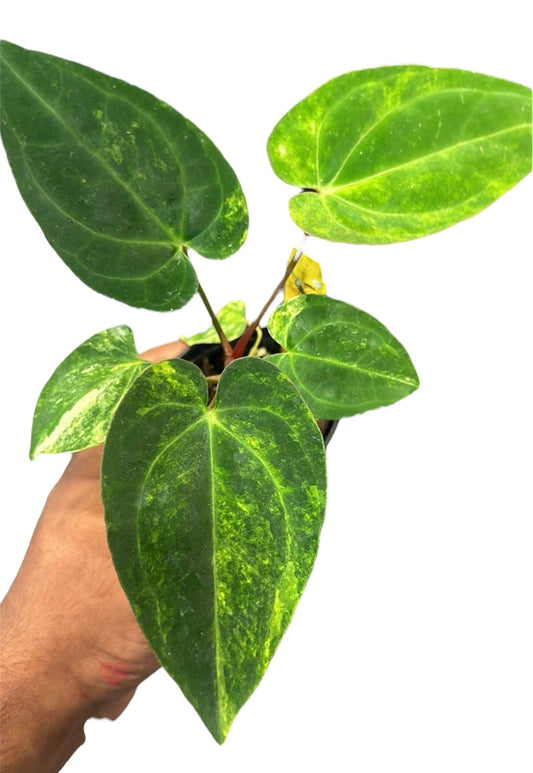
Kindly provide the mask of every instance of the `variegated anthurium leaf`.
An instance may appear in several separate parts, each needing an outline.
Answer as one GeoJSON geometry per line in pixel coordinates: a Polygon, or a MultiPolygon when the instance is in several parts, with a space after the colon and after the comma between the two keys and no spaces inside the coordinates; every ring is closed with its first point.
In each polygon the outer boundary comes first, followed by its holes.
{"type": "Polygon", "coordinates": [[[399,242],[427,235],[452,225],[481,211],[531,171],[531,88],[472,72],[416,66],[396,66],[352,72],[331,80],[291,109],[273,130],[268,142],[268,152],[274,170],[281,179],[305,190],[290,200],[290,213],[295,222],[308,233],[334,241],[369,244],[399,242]]]}
{"type": "Polygon", "coordinates": [[[294,382],[315,416],[325,419],[337,419],[394,403],[416,390],[419,384],[417,374],[405,349],[380,322],[364,312],[343,302],[319,295],[302,295],[282,304],[271,316],[268,327],[271,335],[286,351],[266,358],[276,365],[294,382]]]}
{"type": "Polygon", "coordinates": [[[95,290],[129,304],[156,310],[181,308],[197,290],[197,277],[186,253],[188,247],[209,258],[223,258],[235,252],[245,239],[248,220],[246,203],[235,174],[222,155],[202,131],[168,105],[140,89],[86,67],[61,59],[1,42],[1,69],[2,137],[20,193],[54,249],[77,276],[95,290]]]}
{"type": "Polygon", "coordinates": [[[289,622],[313,566],[325,507],[325,453],[322,437],[305,403],[285,375],[271,364],[257,358],[243,358],[228,366],[221,377],[214,407],[206,407],[207,383],[199,368],[180,359],[153,365],[138,378],[117,409],[106,441],[102,471],[102,485],[108,540],[117,572],[137,618],[158,659],[183,690],[216,740],[222,744],[236,714],[259,682],[289,622]]]}
{"type": "Polygon", "coordinates": [[[33,422],[30,455],[32,459],[42,453],[72,452],[100,444],[104,441],[113,415],[119,402],[137,377],[149,364],[137,355],[132,332],[127,326],[118,326],[96,334],[73,351],[57,368],[41,392],[36,407],[33,422]]]}
{"type": "MultiPolygon", "coordinates": [[[[217,315],[217,317],[226,336],[229,341],[236,339],[244,332],[248,324],[245,314],[245,304],[241,299],[227,303],[217,315]]],[[[214,326],[210,326],[207,330],[189,337],[182,337],[183,341],[190,346],[197,344],[217,343],[220,339],[214,326]]]]}

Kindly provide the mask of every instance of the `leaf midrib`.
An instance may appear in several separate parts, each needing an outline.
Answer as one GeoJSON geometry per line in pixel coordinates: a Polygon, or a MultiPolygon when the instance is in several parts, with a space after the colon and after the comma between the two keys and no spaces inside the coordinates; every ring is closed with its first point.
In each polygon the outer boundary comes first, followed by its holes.
{"type": "MultiPolygon", "coordinates": [[[[306,383],[301,378],[295,369],[293,361],[289,360],[289,366],[292,380],[297,384],[304,395],[309,395],[311,399],[324,406],[331,406],[338,410],[353,410],[354,401],[335,400],[327,398],[312,391],[306,383]]],[[[358,397],[356,404],[359,412],[364,408],[366,410],[376,407],[376,401],[369,399],[362,400],[358,397]]],[[[333,420],[329,416],[320,416],[319,418],[333,420]]]]}
{"type": "MultiPolygon", "coordinates": [[[[165,241],[130,239],[124,239],[101,232],[96,231],[78,220],[59,206],[42,187],[29,168],[27,163],[24,159],[25,167],[28,175],[44,197],[56,210],[83,230],[91,234],[94,238],[126,245],[172,247],[174,251],[165,261],[146,274],[137,274],[133,276],[117,276],[105,274],[89,269],[76,253],[68,251],[69,255],[88,272],[97,277],[124,283],[144,281],[159,273],[180,254],[182,260],[185,256],[180,244],[165,241]]],[[[63,250],[64,255],[68,252],[63,250]]]]}
{"type": "Polygon", "coordinates": [[[152,246],[163,246],[167,247],[172,246],[178,248],[178,245],[173,242],[155,240],[151,239],[123,238],[99,231],[80,221],[62,207],[59,204],[55,199],[51,198],[50,194],[45,190],[28,165],[25,155],[23,156],[25,168],[28,176],[39,190],[43,196],[56,211],[81,229],[87,232],[93,236],[108,241],[127,245],[152,246]]]}
{"type": "Polygon", "coordinates": [[[353,363],[347,363],[322,356],[313,355],[298,351],[288,351],[276,356],[292,358],[303,358],[312,362],[317,362],[329,364],[337,368],[342,368],[354,370],[370,377],[375,377],[394,382],[405,384],[411,386],[417,383],[410,377],[400,378],[385,374],[379,371],[373,371],[359,366],[353,363]]]}
{"type": "MultiPolygon", "coordinates": [[[[177,436],[164,445],[152,460],[143,478],[140,493],[139,502],[143,500],[144,489],[153,469],[162,457],[174,444],[183,440],[183,436],[200,425],[206,426],[207,430],[209,448],[208,452],[212,470],[216,470],[213,443],[214,426],[227,435],[235,442],[245,447],[248,453],[256,458],[263,467],[271,480],[284,514],[286,541],[286,557],[290,557],[290,546],[291,538],[289,525],[289,513],[274,472],[257,451],[246,443],[245,439],[231,432],[223,423],[219,422],[213,412],[205,409],[197,419],[189,425],[177,436]]],[[[215,688],[217,692],[218,724],[220,730],[225,738],[228,726],[227,717],[228,702],[223,669],[223,659],[221,655],[221,636],[219,622],[218,600],[216,592],[217,583],[216,578],[216,560],[212,562],[213,583],[213,620],[216,681],[215,688]],[[227,710],[224,716],[221,710],[222,702],[227,710]]],[[[212,523],[212,535],[213,555],[216,555],[216,522],[214,504],[216,500],[215,487],[215,475],[210,475],[212,523]]],[[[143,566],[141,547],[139,543],[139,528],[136,524],[137,550],[140,565],[143,566]]],[[[159,410],[163,405],[180,407],[180,403],[169,401],[164,403],[158,403],[153,410],[159,410]]],[[[146,582],[150,589],[155,602],[158,608],[157,594],[148,581],[146,574],[143,570],[146,582]]],[[[239,407],[233,406],[227,409],[221,408],[218,413],[239,411],[239,407]]],[[[136,517],[137,525],[141,507],[136,509],[136,517]]],[[[244,411],[248,406],[240,406],[244,411]]],[[[159,631],[163,635],[160,626],[159,631]]]]}
{"type": "Polygon", "coordinates": [[[319,189],[319,194],[327,196],[332,195],[342,198],[339,194],[339,191],[349,190],[354,189],[372,180],[411,166],[423,163],[428,159],[439,156],[444,156],[459,147],[475,144],[486,141],[495,137],[517,131],[521,129],[529,129],[530,125],[527,123],[519,124],[485,135],[478,136],[449,145],[442,149],[411,159],[410,160],[368,176],[351,183],[339,186],[325,186],[319,189]]]}
{"type": "MultiPolygon", "coordinates": [[[[11,64],[4,60],[4,65],[8,67],[13,74],[27,90],[55,119],[63,128],[66,132],[70,134],[81,147],[100,164],[108,173],[131,197],[137,204],[158,226],[168,239],[171,245],[177,246],[176,236],[145,203],[124,181],[102,157],[91,148],[85,144],[77,133],[62,119],[60,115],[30,84],[11,64]]],[[[109,96],[106,92],[102,92],[108,97],[109,96]]]]}
{"type": "MultiPolygon", "coordinates": [[[[143,108],[136,104],[130,102],[126,97],[112,92],[108,93],[97,84],[89,80],[81,73],[79,75],[80,79],[99,91],[105,96],[108,101],[110,98],[123,101],[130,106],[133,106],[152,126],[160,135],[173,157],[177,167],[182,171],[182,167],[181,160],[177,154],[175,147],[169,140],[168,136],[152,115],[143,108]]],[[[212,218],[210,222],[195,236],[191,238],[191,242],[197,239],[208,230],[219,217],[223,209],[225,197],[221,196],[219,206],[217,212],[212,218]]],[[[185,245],[188,244],[183,238],[185,227],[186,207],[182,207],[181,228],[181,240],[177,243],[185,245]]],[[[219,164],[213,163],[220,191],[222,192],[224,187],[221,180],[219,164]]],[[[160,102],[162,109],[171,107],[163,102],[160,102]]],[[[181,116],[189,126],[193,126],[189,120],[183,116],[181,116]]],[[[194,130],[200,132],[199,128],[194,126],[194,130]]],[[[206,158],[210,158],[209,154],[205,153],[206,158]]]]}
{"type": "Polygon", "coordinates": [[[205,421],[210,415],[206,412],[202,417],[207,426],[210,466],[210,491],[211,513],[211,537],[213,549],[212,571],[213,581],[213,621],[216,679],[215,683],[218,730],[225,737],[227,730],[227,724],[225,719],[227,715],[228,699],[221,653],[221,638],[219,618],[219,607],[217,591],[217,542],[215,508],[216,497],[215,484],[215,459],[213,439],[213,421],[205,421]],[[224,702],[224,711],[221,707],[224,702]]]}
{"type": "MultiPolygon", "coordinates": [[[[433,97],[433,96],[458,92],[463,93],[471,92],[476,93],[483,97],[495,95],[518,98],[522,96],[514,92],[493,90],[487,91],[478,88],[457,86],[457,87],[440,88],[436,87],[418,94],[403,102],[397,103],[392,107],[384,112],[367,130],[363,132],[344,159],[333,179],[329,182],[330,186],[338,177],[359,145],[387,118],[392,114],[400,111],[417,101],[433,97]]],[[[334,107],[327,110],[320,124],[317,134],[316,146],[317,150],[316,160],[317,180],[320,180],[319,165],[319,154],[320,136],[324,125],[331,111],[347,100],[351,98],[364,87],[377,81],[366,81],[351,89],[348,95],[344,95],[341,99],[337,101],[334,107]]]]}

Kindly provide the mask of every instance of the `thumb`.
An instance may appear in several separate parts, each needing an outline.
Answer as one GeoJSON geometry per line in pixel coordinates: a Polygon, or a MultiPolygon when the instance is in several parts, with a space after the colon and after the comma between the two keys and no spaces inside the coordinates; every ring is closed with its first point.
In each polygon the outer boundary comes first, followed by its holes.
{"type": "Polygon", "coordinates": [[[153,363],[168,359],[172,359],[176,357],[181,353],[187,349],[187,345],[182,341],[174,341],[150,349],[140,355],[142,359],[153,363]]]}

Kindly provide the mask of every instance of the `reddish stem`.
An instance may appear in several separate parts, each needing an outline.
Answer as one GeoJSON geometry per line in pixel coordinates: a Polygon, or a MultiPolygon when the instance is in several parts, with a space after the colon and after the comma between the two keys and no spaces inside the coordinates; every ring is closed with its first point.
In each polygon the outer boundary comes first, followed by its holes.
{"type": "Polygon", "coordinates": [[[278,284],[268,300],[263,307],[257,317],[247,328],[229,355],[225,351],[225,365],[227,365],[232,361],[245,355],[247,346],[260,323],[262,318],[275,299],[278,293],[284,286],[294,269],[296,264],[302,255],[302,250],[297,250],[292,258],[289,262],[285,273],[282,279],[278,284]]]}

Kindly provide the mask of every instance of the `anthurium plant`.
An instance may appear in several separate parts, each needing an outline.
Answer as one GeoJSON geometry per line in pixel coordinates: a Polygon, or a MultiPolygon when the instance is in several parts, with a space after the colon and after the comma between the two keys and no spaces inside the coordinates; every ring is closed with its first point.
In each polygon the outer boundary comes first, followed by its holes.
{"type": "MultiPolygon", "coordinates": [[[[108,540],[116,570],[133,610],[160,663],[176,681],[218,743],[224,741],[235,716],[260,681],[290,621],[315,561],[326,504],[326,453],[318,420],[336,420],[397,402],[418,388],[417,373],[404,347],[378,320],[344,300],[327,297],[318,266],[298,249],[280,261],[279,283],[253,322],[246,319],[243,301],[232,299],[217,316],[195,274],[195,255],[219,261],[239,250],[249,227],[246,201],[235,172],[211,140],[187,118],[146,91],[78,64],[4,42],[1,47],[1,130],[8,158],[21,195],[53,248],[77,277],[94,290],[133,306],[165,312],[181,308],[198,292],[209,314],[211,328],[190,343],[220,341],[222,372],[207,375],[195,364],[182,358],[151,364],[138,356],[130,328],[121,326],[99,332],[80,345],[57,368],[40,394],[34,417],[30,454],[70,452],[105,443],[101,476],[108,540]],[[285,293],[266,323],[277,350],[262,346],[260,324],[281,291],[285,293]]],[[[288,205],[291,217],[307,236],[356,244],[388,244],[424,237],[480,212],[531,171],[531,89],[474,72],[418,66],[397,66],[351,72],[333,79],[299,102],[275,126],[266,145],[272,169],[282,180],[298,189],[288,205]]]]}

